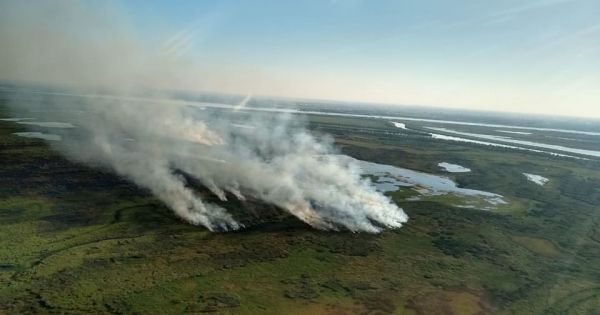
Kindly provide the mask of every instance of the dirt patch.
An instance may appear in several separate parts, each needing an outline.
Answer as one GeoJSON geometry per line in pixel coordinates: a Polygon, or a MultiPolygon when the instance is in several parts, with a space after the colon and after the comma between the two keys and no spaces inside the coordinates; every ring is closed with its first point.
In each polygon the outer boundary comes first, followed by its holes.
{"type": "Polygon", "coordinates": [[[415,311],[418,315],[480,315],[493,313],[493,308],[483,291],[469,290],[445,290],[428,294],[416,296],[410,299],[406,306],[407,309],[415,311]]]}
{"type": "Polygon", "coordinates": [[[560,255],[560,252],[558,251],[553,243],[545,239],[525,236],[511,236],[511,239],[518,244],[524,247],[530,251],[537,254],[547,257],[556,257],[560,255]]]}
{"type": "Polygon", "coordinates": [[[313,304],[309,304],[301,308],[295,308],[291,310],[288,314],[293,315],[309,314],[316,315],[348,315],[360,313],[358,309],[350,307],[327,303],[315,303],[313,304]]]}

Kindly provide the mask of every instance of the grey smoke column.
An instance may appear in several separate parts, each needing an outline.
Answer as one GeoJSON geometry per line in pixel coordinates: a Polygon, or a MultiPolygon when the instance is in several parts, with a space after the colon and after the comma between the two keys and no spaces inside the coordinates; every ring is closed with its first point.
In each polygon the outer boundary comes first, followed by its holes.
{"type": "Polygon", "coordinates": [[[405,213],[387,198],[375,190],[368,180],[361,179],[360,170],[349,158],[336,154],[328,139],[317,139],[304,128],[298,116],[244,113],[243,125],[239,120],[239,112],[224,110],[217,111],[205,110],[175,102],[96,97],[79,98],[65,110],[65,99],[46,100],[44,106],[59,116],[54,117],[77,125],[76,135],[63,135],[63,141],[52,143],[71,159],[94,165],[108,167],[142,187],[149,189],[178,215],[193,224],[201,224],[212,230],[238,229],[240,225],[222,208],[204,202],[186,183],[186,179],[176,173],[180,171],[198,180],[224,201],[228,192],[242,201],[248,196],[274,204],[316,228],[333,229],[345,228],[354,231],[378,232],[383,228],[398,228],[408,219],[405,213]]]}

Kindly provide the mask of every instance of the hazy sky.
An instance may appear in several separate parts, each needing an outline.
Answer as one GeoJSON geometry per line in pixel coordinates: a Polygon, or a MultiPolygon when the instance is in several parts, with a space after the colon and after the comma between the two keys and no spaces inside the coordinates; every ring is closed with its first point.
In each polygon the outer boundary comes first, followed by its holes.
{"type": "Polygon", "coordinates": [[[477,0],[463,1],[403,0],[381,1],[374,0],[232,1],[194,1],[124,0],[116,5],[146,47],[151,50],[160,50],[172,59],[192,60],[211,74],[206,77],[213,84],[203,84],[200,88],[252,94],[394,103],[401,104],[446,106],[477,109],[600,117],[600,0],[477,0]]]}

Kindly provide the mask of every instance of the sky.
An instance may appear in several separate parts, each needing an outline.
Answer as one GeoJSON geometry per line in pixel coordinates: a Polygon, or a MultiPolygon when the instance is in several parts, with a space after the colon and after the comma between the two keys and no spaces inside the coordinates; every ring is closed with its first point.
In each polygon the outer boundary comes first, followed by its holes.
{"type": "MultiPolygon", "coordinates": [[[[391,1],[369,0],[315,0],[293,1],[241,0],[203,1],[122,0],[113,3],[146,49],[158,51],[172,59],[192,61],[202,69],[203,82],[196,89],[231,93],[413,105],[423,105],[485,110],[593,117],[600,116],[600,0],[499,0],[495,1],[397,0],[391,1]]],[[[195,89],[193,76],[188,76],[185,89],[195,89]]]]}

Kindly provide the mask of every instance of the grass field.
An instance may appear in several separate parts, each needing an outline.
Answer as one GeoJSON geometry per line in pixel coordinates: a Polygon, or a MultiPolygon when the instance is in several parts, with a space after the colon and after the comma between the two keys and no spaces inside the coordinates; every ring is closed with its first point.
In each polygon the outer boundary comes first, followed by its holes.
{"type": "MultiPolygon", "coordinates": [[[[462,186],[502,194],[512,203],[497,211],[457,208],[449,198],[431,198],[419,201],[406,201],[411,192],[401,191],[389,194],[411,217],[405,227],[376,235],[317,231],[273,207],[256,201],[226,205],[248,228],[234,233],[213,233],[181,221],[149,193],[104,170],[92,169],[66,160],[41,140],[21,138],[11,134],[24,129],[17,124],[0,120],[0,314],[46,313],[125,314],[178,314],[183,313],[260,314],[598,314],[600,300],[600,164],[531,153],[434,140],[416,131],[402,131],[383,120],[317,116],[310,116],[309,127],[316,132],[332,134],[340,151],[355,158],[449,176],[462,186]],[[436,164],[444,161],[472,168],[472,173],[444,174],[436,164]],[[544,187],[527,182],[521,172],[540,174],[552,180],[544,187]]],[[[423,126],[415,123],[408,127],[417,130],[423,126]]],[[[202,191],[208,200],[217,199],[202,191]]]]}

